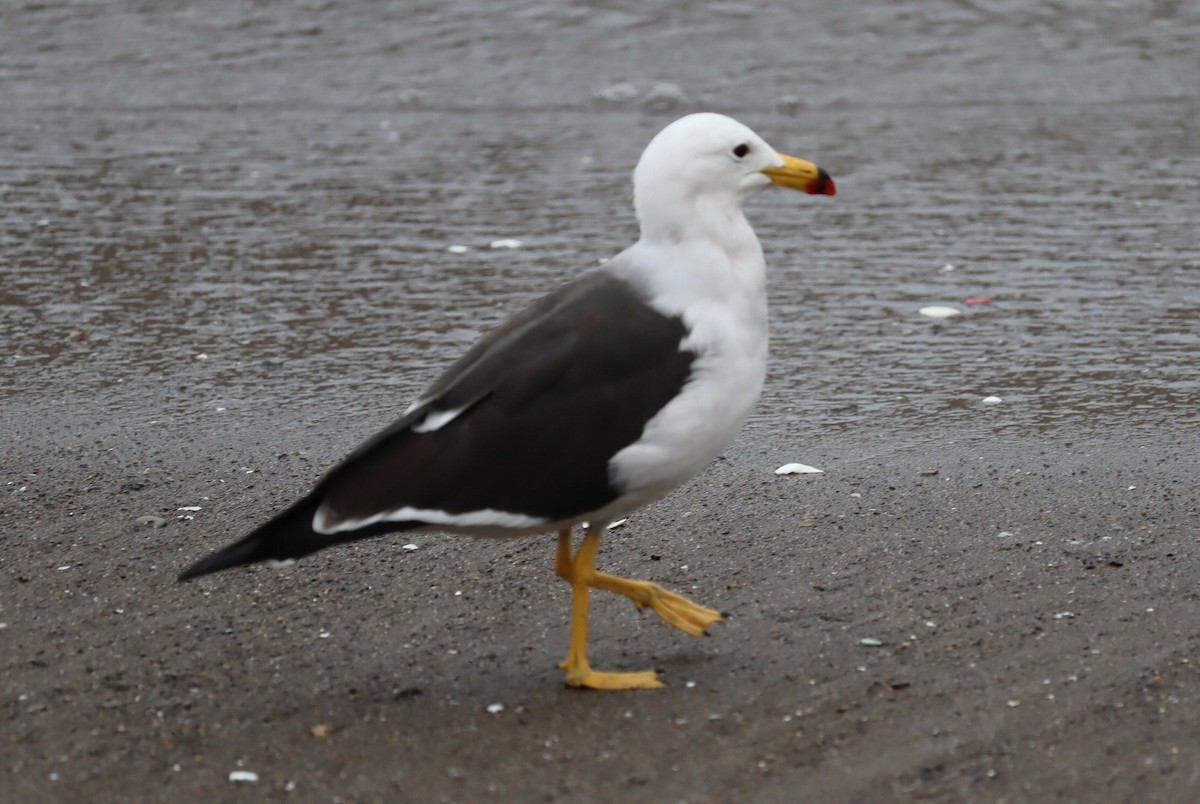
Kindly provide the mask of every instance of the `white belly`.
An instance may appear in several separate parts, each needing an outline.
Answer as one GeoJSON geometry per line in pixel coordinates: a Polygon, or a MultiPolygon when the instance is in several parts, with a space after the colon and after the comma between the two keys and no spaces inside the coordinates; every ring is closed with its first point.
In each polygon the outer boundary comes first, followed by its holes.
{"type": "Polygon", "coordinates": [[[680,395],[669,403],[648,422],[640,439],[617,453],[609,462],[610,476],[623,495],[616,505],[626,511],[660,497],[698,473],[716,458],[735,438],[760,394],[766,372],[767,338],[765,316],[726,316],[710,319],[702,326],[697,327],[681,347],[695,349],[699,355],[691,377],[680,395]]]}

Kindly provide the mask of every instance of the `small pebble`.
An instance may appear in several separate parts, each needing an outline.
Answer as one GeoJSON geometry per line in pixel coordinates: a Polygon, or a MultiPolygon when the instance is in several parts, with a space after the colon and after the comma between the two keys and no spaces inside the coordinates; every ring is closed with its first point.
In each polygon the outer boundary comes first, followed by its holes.
{"type": "Polygon", "coordinates": [[[873,638],[862,638],[859,642],[860,645],[870,647],[878,647],[884,644],[881,640],[873,638]]]}
{"type": "Polygon", "coordinates": [[[501,712],[505,709],[504,705],[501,703],[492,703],[486,707],[487,712],[491,714],[497,714],[501,712]]]}
{"type": "Polygon", "coordinates": [[[140,526],[147,527],[160,528],[165,527],[169,522],[164,518],[152,515],[144,515],[135,520],[136,524],[140,526]]]}
{"type": "Polygon", "coordinates": [[[514,239],[498,239],[490,242],[490,248],[495,249],[513,249],[520,248],[523,244],[522,240],[514,239]]]}
{"type": "Polygon", "coordinates": [[[258,782],[259,778],[257,774],[250,771],[238,770],[230,772],[229,777],[229,782],[240,783],[254,783],[258,782]]]}

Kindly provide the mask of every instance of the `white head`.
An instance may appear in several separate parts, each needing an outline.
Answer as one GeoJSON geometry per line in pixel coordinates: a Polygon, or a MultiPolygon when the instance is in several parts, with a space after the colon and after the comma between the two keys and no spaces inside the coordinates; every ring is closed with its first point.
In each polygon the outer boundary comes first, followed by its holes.
{"type": "Polygon", "coordinates": [[[634,202],[644,239],[679,239],[696,226],[715,227],[746,225],[740,209],[747,200],[773,182],[811,193],[834,194],[834,185],[826,173],[811,163],[779,154],[752,130],[732,118],[712,113],[698,113],[676,120],[655,136],[643,153],[634,172],[634,202]]]}

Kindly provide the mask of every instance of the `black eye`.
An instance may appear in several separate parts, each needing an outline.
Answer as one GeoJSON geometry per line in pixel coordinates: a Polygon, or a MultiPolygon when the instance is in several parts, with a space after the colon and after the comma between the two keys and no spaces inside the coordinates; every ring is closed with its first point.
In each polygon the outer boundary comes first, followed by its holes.
{"type": "Polygon", "coordinates": [[[732,152],[734,156],[740,159],[744,157],[752,150],[748,144],[743,143],[736,146],[732,152]]]}

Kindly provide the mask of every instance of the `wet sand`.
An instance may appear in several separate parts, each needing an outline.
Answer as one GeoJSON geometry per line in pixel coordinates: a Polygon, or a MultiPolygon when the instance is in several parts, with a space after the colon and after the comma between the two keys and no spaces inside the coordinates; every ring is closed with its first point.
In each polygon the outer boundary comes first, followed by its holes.
{"type": "Polygon", "coordinates": [[[1200,408],[1200,205],[1199,13],[1184,2],[1125,7],[1015,1],[830,7],[802,14],[741,3],[592,6],[298,7],[23,4],[2,15],[0,149],[0,716],[5,724],[0,782],[13,800],[334,800],[1193,801],[1200,797],[1200,595],[1196,590],[1200,408]],[[555,665],[566,651],[569,591],[552,573],[553,540],[475,541],[435,535],[357,543],[278,570],[256,567],[177,586],[178,570],[263,520],[399,411],[477,335],[528,300],[620,249],[634,237],[628,174],[646,140],[670,119],[700,108],[733,113],[779,149],[819,161],[839,182],[835,200],[766,194],[749,210],[771,265],[773,359],[765,397],[739,441],[706,473],[610,535],[600,561],[614,573],[651,578],[734,616],[696,641],[603,595],[594,600],[592,654],[598,667],[664,670],[669,690],[599,695],[566,690],[555,665]],[[916,312],[927,304],[958,305],[966,315],[940,324],[916,312]],[[795,460],[824,468],[822,476],[775,477],[773,468],[795,460]],[[237,769],[255,772],[257,783],[229,782],[237,769]]]}

